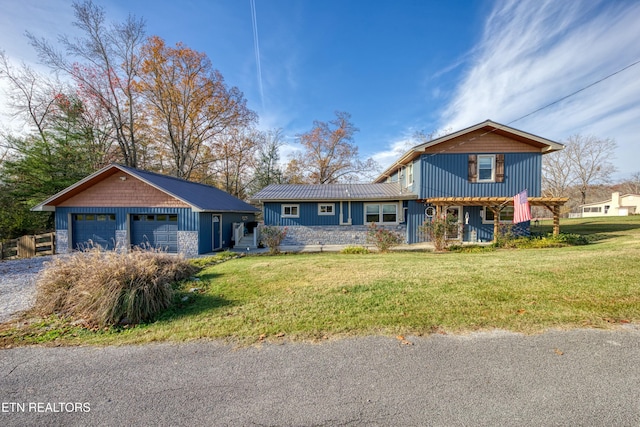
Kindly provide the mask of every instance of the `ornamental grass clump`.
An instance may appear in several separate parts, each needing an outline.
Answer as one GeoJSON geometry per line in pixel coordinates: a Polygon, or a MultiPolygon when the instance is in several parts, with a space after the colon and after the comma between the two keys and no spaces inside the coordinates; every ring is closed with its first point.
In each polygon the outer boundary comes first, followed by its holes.
{"type": "Polygon", "coordinates": [[[125,253],[101,250],[98,246],[87,250],[56,258],[49,262],[38,279],[35,313],[46,316],[56,314],[71,318],[89,327],[102,327],[116,325],[120,323],[136,324],[150,321],[159,313],[172,305],[174,294],[172,284],[189,277],[198,270],[181,256],[170,255],[162,252],[135,250],[125,253]]]}

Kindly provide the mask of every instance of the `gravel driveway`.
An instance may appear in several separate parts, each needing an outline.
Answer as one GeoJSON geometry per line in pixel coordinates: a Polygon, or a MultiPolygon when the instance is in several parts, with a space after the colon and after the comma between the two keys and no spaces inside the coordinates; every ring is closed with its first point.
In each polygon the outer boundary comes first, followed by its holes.
{"type": "Polygon", "coordinates": [[[52,256],[42,256],[26,259],[0,261],[0,323],[5,322],[13,317],[20,311],[30,308],[35,301],[36,287],[36,281],[38,274],[42,269],[45,262],[51,260],[52,256]]]}

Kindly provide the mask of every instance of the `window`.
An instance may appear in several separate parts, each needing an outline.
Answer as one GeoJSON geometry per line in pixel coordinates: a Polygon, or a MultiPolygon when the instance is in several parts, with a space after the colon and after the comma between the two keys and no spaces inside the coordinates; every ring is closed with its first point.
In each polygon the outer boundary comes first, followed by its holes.
{"type": "Polygon", "coordinates": [[[298,218],[299,216],[299,205],[282,205],[282,217],[298,218]]]}
{"type": "MultiPolygon", "coordinates": [[[[500,213],[500,223],[512,223],[514,215],[514,210],[513,206],[505,206],[500,213]]],[[[488,224],[494,222],[494,214],[492,210],[485,207],[483,209],[484,216],[483,214],[483,223],[488,224]]]]}
{"type": "Polygon", "coordinates": [[[499,183],[504,182],[505,172],[505,154],[478,155],[472,154],[468,156],[468,178],[469,182],[494,182],[499,183]]]}
{"type": "Polygon", "coordinates": [[[388,204],[386,205],[382,205],[383,213],[383,217],[382,222],[396,222],[397,218],[397,205],[393,204],[388,204]]]}
{"type": "Polygon", "coordinates": [[[594,213],[598,213],[602,212],[602,207],[584,207],[582,211],[586,213],[590,212],[594,213]]]}
{"type": "Polygon", "coordinates": [[[406,171],[406,187],[409,187],[413,185],[413,163],[409,163],[407,166],[406,171]]]}
{"type": "Polygon", "coordinates": [[[379,223],[397,223],[398,212],[397,214],[398,204],[365,204],[365,223],[370,223],[374,222],[379,223]]]}
{"type": "Polygon", "coordinates": [[[318,204],[318,215],[334,215],[334,204],[332,203],[328,204],[324,203],[322,204],[318,204]]]}
{"type": "Polygon", "coordinates": [[[495,177],[495,155],[478,155],[478,182],[490,182],[494,181],[495,177]]]}
{"type": "Polygon", "coordinates": [[[366,217],[365,222],[369,223],[374,222],[380,222],[380,205],[366,205],[365,208],[365,215],[366,217]]]}

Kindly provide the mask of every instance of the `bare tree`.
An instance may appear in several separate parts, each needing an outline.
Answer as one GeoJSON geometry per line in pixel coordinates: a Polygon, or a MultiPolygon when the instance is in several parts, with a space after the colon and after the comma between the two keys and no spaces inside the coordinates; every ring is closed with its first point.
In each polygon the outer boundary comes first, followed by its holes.
{"type": "Polygon", "coordinates": [[[580,194],[581,204],[585,204],[587,200],[587,192],[591,186],[610,183],[612,174],[617,170],[611,161],[613,153],[617,145],[613,139],[603,139],[593,136],[574,135],[565,140],[565,149],[543,157],[543,182],[546,192],[550,195],[555,196],[566,195],[569,187],[576,187],[580,194]]]}
{"type": "Polygon", "coordinates": [[[62,83],[55,79],[39,74],[26,64],[22,64],[20,68],[15,68],[9,61],[4,51],[0,51],[0,77],[9,83],[9,87],[6,100],[8,106],[12,111],[12,118],[22,118],[26,126],[35,128],[41,139],[46,142],[46,131],[50,124],[50,119],[55,109],[56,94],[63,93],[65,89],[62,83]]]}
{"type": "Polygon", "coordinates": [[[60,36],[59,40],[65,51],[64,54],[55,49],[46,39],[40,38],[27,31],[27,36],[43,62],[54,70],[64,72],[73,78],[84,95],[95,100],[107,113],[113,127],[115,138],[118,144],[125,164],[136,168],[138,161],[138,138],[139,102],[137,93],[133,87],[139,67],[140,56],[139,50],[144,40],[144,22],[130,15],[124,23],[106,25],[104,9],[88,0],[79,3],[73,2],[75,20],[73,25],[80,29],[84,36],[72,39],[65,35],[60,36]]]}
{"type": "Polygon", "coordinates": [[[251,181],[251,172],[255,166],[256,162],[257,152],[262,142],[263,134],[253,129],[244,128],[246,129],[232,128],[218,139],[216,146],[216,152],[218,156],[218,161],[213,164],[216,169],[216,173],[218,184],[225,191],[237,197],[241,198],[245,198],[247,188],[251,181]]]}
{"type": "Polygon", "coordinates": [[[569,136],[566,146],[566,150],[573,168],[576,182],[581,194],[581,205],[586,203],[588,188],[592,185],[609,183],[612,175],[616,170],[615,166],[611,162],[612,154],[617,145],[613,139],[601,139],[594,136],[590,136],[584,137],[580,135],[569,136]]]}
{"type": "Polygon", "coordinates": [[[544,195],[548,197],[559,197],[566,196],[568,189],[575,183],[575,175],[571,166],[571,160],[565,151],[561,150],[543,156],[542,169],[542,185],[544,195]]]}
{"type": "Polygon", "coordinates": [[[350,122],[351,116],[345,112],[336,112],[336,118],[328,122],[314,121],[312,129],[308,132],[298,135],[298,140],[305,150],[292,156],[290,163],[287,167],[288,170],[296,170],[301,176],[295,179],[314,184],[325,184],[349,181],[358,181],[363,175],[368,177],[377,174],[379,166],[371,157],[365,161],[360,160],[358,153],[358,148],[353,141],[353,136],[359,130],[350,122]]]}
{"type": "Polygon", "coordinates": [[[279,149],[283,144],[282,128],[264,132],[258,151],[256,164],[254,170],[253,179],[251,185],[253,194],[271,184],[279,184],[284,183],[284,175],[279,163],[280,159],[279,149]]]}
{"type": "Polygon", "coordinates": [[[630,178],[626,180],[621,183],[621,190],[625,193],[636,194],[640,194],[640,171],[632,174],[630,178]]]}

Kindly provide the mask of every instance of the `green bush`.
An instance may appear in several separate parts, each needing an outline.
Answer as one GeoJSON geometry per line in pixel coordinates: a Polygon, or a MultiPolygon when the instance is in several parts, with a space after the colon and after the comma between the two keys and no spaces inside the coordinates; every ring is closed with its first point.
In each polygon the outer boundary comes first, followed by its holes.
{"type": "Polygon", "coordinates": [[[98,246],[85,251],[54,258],[45,268],[37,281],[37,295],[34,311],[41,315],[57,314],[70,317],[89,327],[102,327],[125,323],[136,324],[149,321],[173,303],[173,283],[187,278],[197,272],[197,268],[182,257],[155,251],[136,250],[126,253],[101,250],[98,246]]]}
{"type": "Polygon", "coordinates": [[[342,254],[369,254],[370,252],[368,249],[362,246],[348,246],[344,248],[341,251],[342,254]]]}
{"type": "Polygon", "coordinates": [[[436,251],[440,252],[446,250],[451,243],[447,235],[457,234],[458,219],[451,215],[447,215],[445,216],[435,216],[431,219],[427,219],[419,228],[420,232],[424,234],[428,241],[432,242],[436,251]]]}
{"type": "Polygon", "coordinates": [[[493,244],[494,247],[501,248],[516,248],[520,249],[533,248],[548,248],[584,245],[589,244],[589,240],[584,236],[576,234],[561,234],[555,236],[552,234],[548,234],[545,236],[536,235],[515,237],[512,235],[501,234],[497,242],[493,244]]]}
{"type": "Polygon", "coordinates": [[[282,228],[274,226],[265,226],[260,229],[261,243],[269,248],[269,254],[278,254],[280,251],[280,246],[284,240],[286,236],[287,232],[287,228],[282,228]]]}
{"type": "Polygon", "coordinates": [[[392,247],[400,245],[404,240],[400,234],[391,230],[386,229],[382,227],[378,227],[375,223],[370,223],[367,228],[367,243],[373,244],[381,252],[388,252],[392,247]]]}

